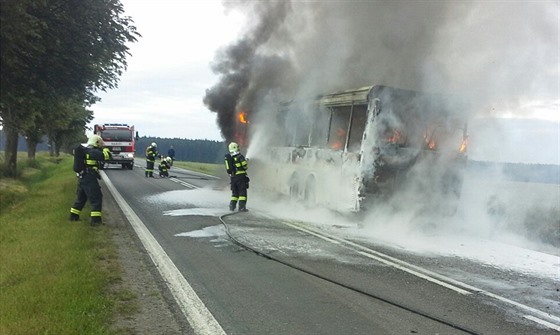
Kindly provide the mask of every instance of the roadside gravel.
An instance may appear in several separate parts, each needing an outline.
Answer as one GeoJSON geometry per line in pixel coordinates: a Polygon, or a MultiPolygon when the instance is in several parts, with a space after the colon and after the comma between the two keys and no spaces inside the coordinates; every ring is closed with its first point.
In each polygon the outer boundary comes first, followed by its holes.
{"type": "Polygon", "coordinates": [[[118,261],[121,269],[120,280],[115,280],[108,291],[115,295],[116,305],[113,322],[111,328],[120,334],[133,335],[162,335],[189,334],[193,333],[151,260],[141,244],[135,233],[106,186],[102,182],[104,222],[111,231],[112,238],[118,252],[118,261]]]}

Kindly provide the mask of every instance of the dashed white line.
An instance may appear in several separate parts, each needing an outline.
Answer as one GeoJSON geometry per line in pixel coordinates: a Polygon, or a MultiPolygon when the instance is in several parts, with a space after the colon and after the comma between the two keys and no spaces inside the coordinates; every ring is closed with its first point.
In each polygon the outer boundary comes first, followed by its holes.
{"type": "Polygon", "coordinates": [[[196,334],[205,335],[226,335],[226,333],[169,257],[161,246],[136,214],[116,189],[104,172],[101,170],[101,175],[108,188],[115,199],[138,236],[162,277],[166,282],[181,311],[185,316],[196,334]]]}
{"type": "Polygon", "coordinates": [[[181,180],[174,177],[170,177],[169,180],[174,181],[172,182],[178,183],[188,188],[192,189],[196,189],[198,188],[197,186],[186,182],[181,180]]]}

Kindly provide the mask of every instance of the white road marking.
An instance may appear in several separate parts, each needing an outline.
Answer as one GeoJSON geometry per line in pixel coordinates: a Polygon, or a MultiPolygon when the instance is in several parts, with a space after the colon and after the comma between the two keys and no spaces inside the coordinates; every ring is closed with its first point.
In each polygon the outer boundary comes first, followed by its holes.
{"type": "Polygon", "coordinates": [[[116,189],[104,172],[101,170],[101,175],[108,188],[115,199],[138,236],[162,277],[165,281],[173,296],[178,304],[180,309],[187,319],[196,334],[205,335],[226,335],[225,332],[169,257],[161,246],[136,214],[116,189]]]}
{"type": "Polygon", "coordinates": [[[188,188],[192,189],[196,189],[198,188],[197,186],[186,182],[181,180],[174,177],[171,177],[168,179],[174,182],[178,183],[188,188]]]}
{"type": "MultiPolygon", "coordinates": [[[[326,242],[330,239],[337,241],[337,244],[344,246],[359,253],[366,257],[374,259],[435,283],[451,289],[462,294],[472,294],[468,291],[476,292],[517,307],[526,311],[560,324],[560,317],[539,310],[487,291],[475,287],[411,264],[390,256],[347,240],[322,232],[313,229],[309,227],[304,227],[299,224],[292,222],[281,222],[284,224],[305,232],[313,232],[314,236],[319,235],[323,235],[326,242]]],[[[528,315],[524,317],[553,329],[559,330],[560,326],[533,316],[528,315]]]]}
{"type": "Polygon", "coordinates": [[[557,330],[555,331],[560,331],[560,326],[557,325],[550,322],[545,321],[541,319],[539,319],[530,315],[524,315],[525,318],[535,322],[552,329],[557,330]]]}
{"type": "MultiPolygon", "coordinates": [[[[540,316],[559,323],[560,325],[560,317],[550,314],[495,294],[475,287],[417,266],[368,248],[353,242],[305,227],[295,223],[280,222],[284,224],[322,239],[328,242],[344,246],[366,257],[371,258],[409,273],[439,285],[450,289],[464,295],[472,294],[472,292],[477,292],[533,313],[540,316]],[[350,248],[350,246],[355,248],[357,249],[350,248]]],[[[530,315],[523,316],[527,319],[545,326],[552,329],[560,331],[560,326],[555,324],[530,315]]],[[[172,180],[190,188],[199,188],[196,186],[174,178],[169,178],[172,180]]]]}
{"type": "MultiPolygon", "coordinates": [[[[337,244],[341,244],[345,247],[358,253],[366,257],[373,259],[411,274],[455,291],[464,295],[468,295],[473,293],[434,278],[436,276],[431,276],[410,269],[414,267],[412,264],[401,261],[387,255],[382,254],[370,249],[346,240],[320,232],[314,231],[308,228],[302,227],[301,225],[287,222],[281,222],[284,224],[292,227],[298,230],[306,232],[330,242],[337,244]],[[380,255],[384,256],[389,259],[383,259],[380,255]],[[356,250],[361,249],[363,250],[356,250]]],[[[428,270],[422,269],[422,270],[426,271],[428,270]]]]}

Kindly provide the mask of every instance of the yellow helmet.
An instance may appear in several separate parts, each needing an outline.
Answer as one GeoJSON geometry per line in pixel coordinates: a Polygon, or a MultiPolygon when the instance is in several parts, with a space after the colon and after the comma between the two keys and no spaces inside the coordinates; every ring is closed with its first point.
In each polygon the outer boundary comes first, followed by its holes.
{"type": "Polygon", "coordinates": [[[89,137],[87,144],[89,146],[100,147],[104,145],[104,142],[102,138],[98,135],[94,134],[89,137]]]}
{"type": "Polygon", "coordinates": [[[229,145],[229,151],[230,153],[234,153],[239,151],[239,145],[235,142],[231,142],[229,145]]]}

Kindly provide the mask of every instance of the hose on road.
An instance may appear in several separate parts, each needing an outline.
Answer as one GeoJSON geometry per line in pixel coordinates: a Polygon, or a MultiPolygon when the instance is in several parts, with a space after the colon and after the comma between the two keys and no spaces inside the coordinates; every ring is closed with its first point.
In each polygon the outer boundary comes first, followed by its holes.
{"type": "Polygon", "coordinates": [[[238,214],[240,212],[232,212],[220,216],[219,219],[225,230],[228,237],[233,243],[246,250],[254,253],[269,260],[271,260],[307,274],[339,286],[388,304],[434,321],[448,326],[457,330],[465,332],[466,334],[481,335],[478,332],[450,322],[418,310],[393,301],[391,301],[358,288],[337,281],[290,263],[264,253],[241,242],[232,235],[228,225],[225,220],[226,217],[238,214]]]}

